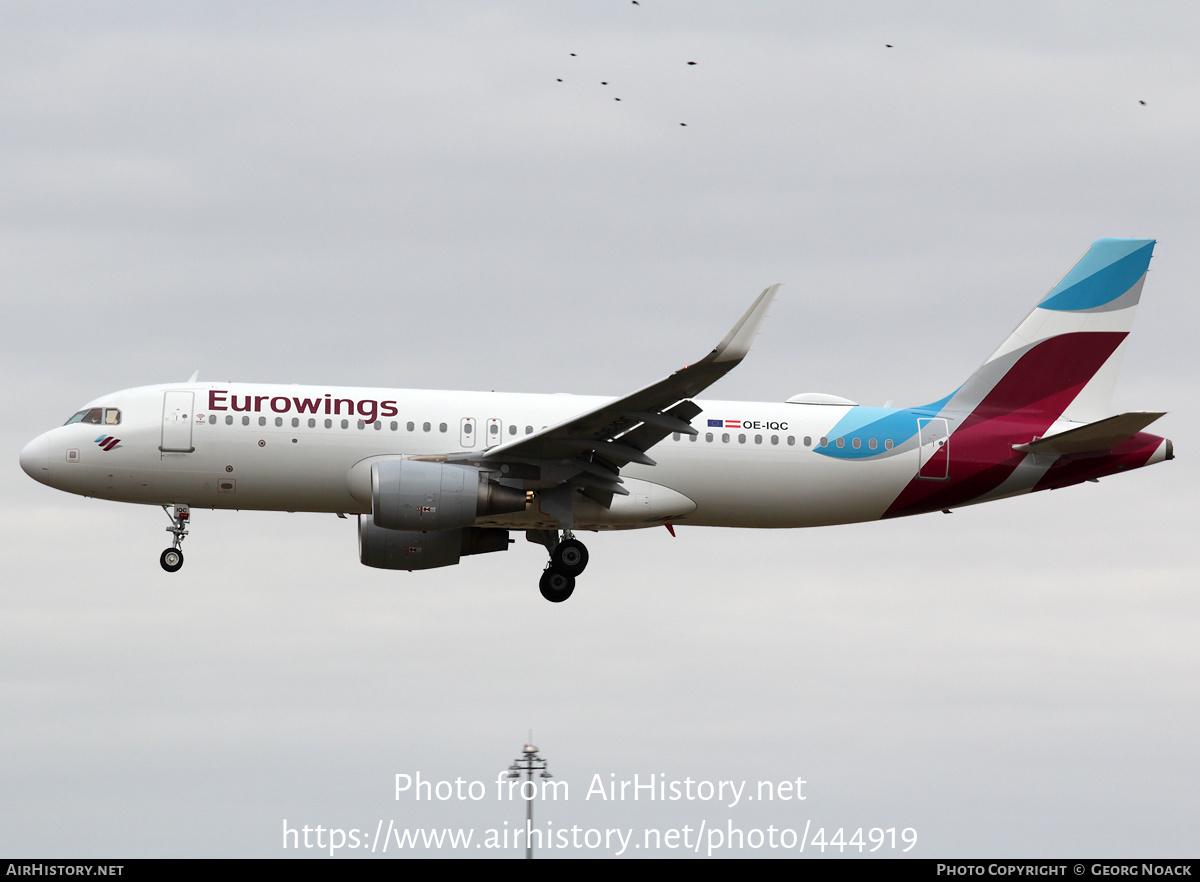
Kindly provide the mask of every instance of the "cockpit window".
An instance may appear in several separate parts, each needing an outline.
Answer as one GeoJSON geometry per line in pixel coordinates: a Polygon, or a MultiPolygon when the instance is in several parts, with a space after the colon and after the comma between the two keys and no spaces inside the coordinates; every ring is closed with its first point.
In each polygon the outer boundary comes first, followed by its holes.
{"type": "Polygon", "coordinates": [[[120,425],[121,417],[120,410],[115,408],[92,408],[75,413],[65,424],[84,423],[102,425],[120,425]]]}

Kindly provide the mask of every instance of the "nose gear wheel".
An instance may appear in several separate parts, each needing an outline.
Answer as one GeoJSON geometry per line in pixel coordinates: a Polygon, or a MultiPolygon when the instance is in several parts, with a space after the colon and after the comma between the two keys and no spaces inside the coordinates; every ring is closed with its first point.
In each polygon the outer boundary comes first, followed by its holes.
{"type": "Polygon", "coordinates": [[[180,569],[183,564],[183,556],[182,551],[176,548],[168,548],[161,553],[160,560],[160,564],[165,571],[173,573],[180,569]]]}
{"type": "Polygon", "coordinates": [[[165,571],[172,573],[176,572],[182,567],[184,559],[181,549],[182,540],[188,535],[187,525],[190,519],[190,511],[188,505],[177,505],[171,506],[163,505],[162,507],[171,521],[171,526],[165,529],[174,536],[171,547],[163,551],[160,557],[160,564],[165,571]]]}

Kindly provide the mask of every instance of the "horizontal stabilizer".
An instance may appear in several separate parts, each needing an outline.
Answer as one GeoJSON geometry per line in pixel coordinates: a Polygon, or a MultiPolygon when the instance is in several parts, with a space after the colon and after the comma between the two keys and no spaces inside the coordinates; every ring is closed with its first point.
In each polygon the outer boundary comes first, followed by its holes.
{"type": "Polygon", "coordinates": [[[1131,438],[1147,426],[1166,414],[1161,412],[1131,412],[1107,418],[1064,432],[1041,438],[1025,444],[1012,445],[1014,450],[1027,453],[1050,455],[1105,452],[1112,449],[1131,438]]]}

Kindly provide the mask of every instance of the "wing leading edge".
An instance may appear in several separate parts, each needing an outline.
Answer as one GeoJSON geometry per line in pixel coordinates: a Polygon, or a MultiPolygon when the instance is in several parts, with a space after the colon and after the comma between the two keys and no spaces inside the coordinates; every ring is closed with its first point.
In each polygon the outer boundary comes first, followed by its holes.
{"type": "Polygon", "coordinates": [[[610,505],[613,495],[629,495],[621,485],[620,469],[632,462],[653,466],[655,462],[645,452],[672,432],[696,435],[689,421],[702,410],[690,398],[712,385],[745,358],[779,287],[778,283],[765,289],[719,344],[700,361],[682,368],[656,383],[515,441],[495,446],[482,453],[456,454],[446,458],[452,462],[469,462],[492,468],[505,463],[538,468],[537,483],[551,487],[568,483],[579,485],[583,493],[604,506],[610,505]]]}

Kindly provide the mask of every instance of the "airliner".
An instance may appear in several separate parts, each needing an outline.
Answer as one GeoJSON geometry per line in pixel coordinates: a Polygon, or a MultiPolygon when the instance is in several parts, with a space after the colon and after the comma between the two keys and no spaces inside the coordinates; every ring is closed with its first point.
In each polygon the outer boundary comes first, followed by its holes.
{"type": "Polygon", "coordinates": [[[718,345],[699,361],[622,398],[361,388],[185,382],[137,388],[101,396],[28,444],[19,456],[22,469],[42,484],[84,496],[163,507],[174,541],[159,557],[164,571],[179,571],[193,508],[322,512],[357,516],[359,560],[367,566],[408,571],[455,565],[464,557],[507,550],[517,530],[549,552],[539,590],[552,603],[567,599],[588,562],[588,551],[575,532],[686,526],[784,528],[844,524],[939,511],[1089,481],[1174,458],[1171,441],[1142,431],[1163,412],[1109,412],[1116,375],[1154,248],[1154,239],[1099,239],[967,381],[942,399],[915,408],[870,407],[828,394],[806,393],[778,402],[695,400],[745,357],[779,286],[768,286],[718,345]]]}

